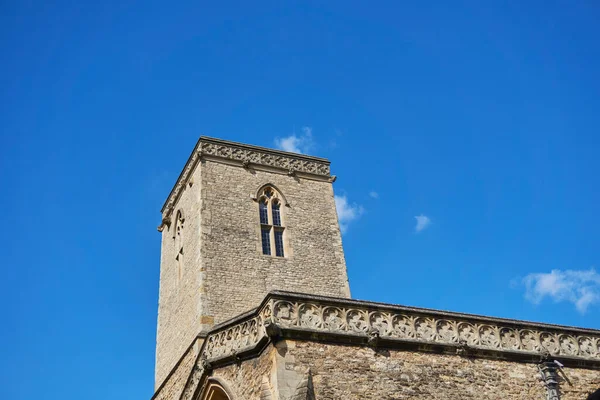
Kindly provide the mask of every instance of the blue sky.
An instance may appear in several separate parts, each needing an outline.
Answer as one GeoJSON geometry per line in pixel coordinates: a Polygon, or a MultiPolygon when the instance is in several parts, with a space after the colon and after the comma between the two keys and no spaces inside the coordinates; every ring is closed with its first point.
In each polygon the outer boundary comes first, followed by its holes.
{"type": "Polygon", "coordinates": [[[0,115],[3,228],[0,234],[3,258],[0,299],[5,308],[0,333],[0,399],[147,399],[152,395],[159,264],[159,210],[200,134],[271,147],[278,146],[331,159],[352,292],[355,298],[513,318],[600,328],[599,150],[600,146],[600,8],[596,2],[440,2],[414,4],[349,2],[178,3],[150,2],[32,2],[7,0],[0,7],[0,115]]]}

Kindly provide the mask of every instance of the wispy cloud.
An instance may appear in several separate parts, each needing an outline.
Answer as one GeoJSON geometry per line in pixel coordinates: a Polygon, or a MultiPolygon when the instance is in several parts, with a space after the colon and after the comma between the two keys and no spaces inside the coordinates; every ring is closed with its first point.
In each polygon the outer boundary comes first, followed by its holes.
{"type": "Polygon", "coordinates": [[[525,298],[535,304],[539,304],[544,298],[548,297],[557,302],[567,301],[573,303],[580,313],[585,313],[590,305],[600,303],[600,275],[592,268],[588,270],[561,270],[555,269],[548,273],[532,273],[523,278],[522,282],[525,286],[525,298]]]}
{"type": "Polygon", "coordinates": [[[354,203],[350,204],[346,196],[345,195],[341,196],[335,195],[334,199],[335,199],[336,208],[341,232],[343,233],[347,232],[348,224],[353,221],[360,217],[364,211],[363,207],[354,203]]]}
{"type": "Polygon", "coordinates": [[[339,146],[338,139],[342,137],[343,135],[342,131],[339,129],[335,129],[334,132],[335,136],[334,137],[329,139],[329,148],[331,149],[335,149],[339,146]]]}
{"type": "Polygon", "coordinates": [[[372,198],[377,199],[379,198],[379,194],[375,191],[371,191],[370,193],[369,191],[369,196],[372,198]]]}
{"type": "Polygon", "coordinates": [[[431,219],[427,216],[426,216],[422,214],[414,217],[416,220],[415,232],[420,232],[424,230],[431,225],[431,219]]]}
{"type": "Polygon", "coordinates": [[[314,143],[312,135],[312,128],[307,126],[302,128],[302,134],[293,134],[289,136],[281,138],[275,138],[275,146],[279,149],[290,152],[299,153],[305,153],[310,151],[314,147],[314,143]]]}

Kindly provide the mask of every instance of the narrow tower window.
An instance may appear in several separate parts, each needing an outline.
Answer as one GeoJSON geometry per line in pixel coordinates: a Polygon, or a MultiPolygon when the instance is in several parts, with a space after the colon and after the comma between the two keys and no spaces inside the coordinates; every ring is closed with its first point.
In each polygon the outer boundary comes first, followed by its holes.
{"type": "Polygon", "coordinates": [[[283,234],[283,230],[277,229],[274,232],[275,238],[275,242],[276,256],[280,257],[284,257],[284,251],[283,234]]]}
{"type": "Polygon", "coordinates": [[[260,220],[261,224],[263,224],[267,225],[268,223],[268,212],[267,199],[262,199],[259,204],[260,216],[260,220]]]}
{"type": "Polygon", "coordinates": [[[281,207],[283,198],[279,192],[270,186],[262,188],[258,194],[260,228],[261,236],[261,248],[264,255],[274,255],[277,257],[285,257],[286,238],[284,220],[281,207]]]}
{"type": "Polygon", "coordinates": [[[263,254],[267,255],[271,255],[270,230],[271,231],[270,227],[262,227],[261,230],[262,250],[263,254]]]}
{"type": "Polygon", "coordinates": [[[281,225],[280,202],[276,200],[272,202],[272,207],[273,225],[276,226],[281,226],[281,225]]]}
{"type": "Polygon", "coordinates": [[[175,258],[177,264],[178,272],[178,281],[181,280],[183,265],[183,260],[184,254],[183,243],[184,219],[181,211],[177,211],[175,222],[174,237],[174,242],[176,255],[175,258]]]}

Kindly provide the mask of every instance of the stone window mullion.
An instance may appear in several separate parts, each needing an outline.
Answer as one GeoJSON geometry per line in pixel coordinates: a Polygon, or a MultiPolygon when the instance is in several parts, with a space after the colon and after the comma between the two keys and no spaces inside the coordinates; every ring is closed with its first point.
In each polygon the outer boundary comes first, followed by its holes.
{"type": "Polygon", "coordinates": [[[276,256],[281,258],[285,257],[287,244],[287,240],[285,232],[284,219],[281,207],[282,204],[279,193],[269,187],[265,187],[262,191],[258,193],[261,240],[261,250],[264,255],[276,256]]]}

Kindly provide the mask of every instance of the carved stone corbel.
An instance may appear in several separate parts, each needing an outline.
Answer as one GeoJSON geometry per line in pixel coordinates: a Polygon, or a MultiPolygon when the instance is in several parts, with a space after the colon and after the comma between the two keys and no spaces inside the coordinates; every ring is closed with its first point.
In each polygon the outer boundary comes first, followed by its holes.
{"type": "Polygon", "coordinates": [[[460,356],[467,356],[470,354],[471,350],[470,346],[468,345],[467,341],[463,340],[460,340],[459,344],[456,349],[456,354],[460,356]]]}
{"type": "Polygon", "coordinates": [[[367,332],[367,341],[368,345],[375,348],[378,344],[380,338],[380,334],[379,330],[376,329],[371,327],[367,332]]]}
{"type": "Polygon", "coordinates": [[[266,320],[264,325],[267,336],[274,342],[275,342],[281,338],[282,333],[281,328],[271,319],[267,319],[269,320],[266,320]]]}
{"type": "Polygon", "coordinates": [[[167,230],[170,229],[171,221],[170,217],[166,216],[168,217],[163,218],[160,225],[156,228],[159,232],[163,232],[165,226],[167,226],[167,230]]]}

